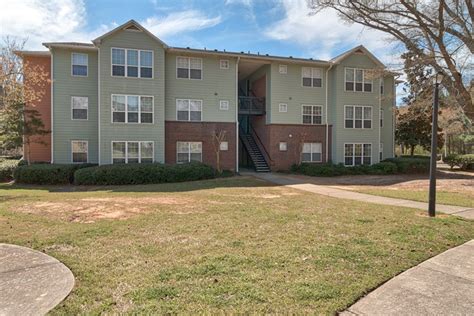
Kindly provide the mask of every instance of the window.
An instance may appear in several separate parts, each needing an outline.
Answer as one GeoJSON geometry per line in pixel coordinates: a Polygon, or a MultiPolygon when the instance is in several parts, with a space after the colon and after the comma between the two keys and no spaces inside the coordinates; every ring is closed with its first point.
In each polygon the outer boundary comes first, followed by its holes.
{"type": "Polygon", "coordinates": [[[287,151],[287,142],[280,142],[279,145],[279,150],[282,151],[287,151]]]}
{"type": "Polygon", "coordinates": [[[382,161],[383,159],[383,143],[380,143],[379,148],[379,160],[382,161]]]}
{"type": "Polygon", "coordinates": [[[346,166],[369,165],[371,164],[371,144],[362,144],[344,144],[344,163],[346,166]]]}
{"type": "Polygon", "coordinates": [[[383,95],[384,93],[384,80],[385,79],[381,78],[380,85],[380,94],[383,95]]]}
{"type": "Polygon", "coordinates": [[[88,76],[88,56],[87,54],[79,53],[72,53],[72,75],[75,76],[88,76]]]}
{"type": "Polygon", "coordinates": [[[350,68],[345,68],[345,91],[368,92],[372,92],[372,80],[369,80],[368,77],[367,70],[362,69],[350,68]]]}
{"type": "Polygon", "coordinates": [[[177,163],[186,163],[194,161],[202,162],[202,142],[177,142],[177,163]]]}
{"type": "Polygon", "coordinates": [[[220,60],[220,69],[229,69],[229,60],[220,60]]]}
{"type": "Polygon", "coordinates": [[[177,113],[177,121],[202,121],[202,100],[176,99],[177,113]]]}
{"type": "Polygon", "coordinates": [[[220,100],[219,107],[220,110],[225,110],[226,112],[229,108],[229,101],[227,100],[220,100]]]}
{"type": "Polygon", "coordinates": [[[119,95],[112,95],[112,122],[117,123],[153,123],[153,114],[154,104],[152,96],[119,95]]]}
{"type": "Polygon", "coordinates": [[[72,119],[75,120],[87,120],[88,118],[88,97],[83,97],[73,96],[71,97],[72,115],[72,119]]]}
{"type": "Polygon", "coordinates": [[[287,65],[279,65],[279,73],[282,74],[287,74],[287,65]]]}
{"type": "Polygon", "coordinates": [[[359,128],[370,129],[372,126],[372,106],[345,106],[345,128],[359,128]]]}
{"type": "Polygon", "coordinates": [[[177,57],[177,78],[188,79],[202,79],[202,58],[181,57],[177,57]]]}
{"type": "Polygon", "coordinates": [[[112,76],[122,77],[139,78],[153,78],[153,55],[152,51],[129,49],[116,48],[112,48],[112,76]]]}
{"type": "Polygon", "coordinates": [[[318,124],[322,124],[322,106],[314,105],[303,105],[302,108],[302,116],[303,124],[314,124],[312,125],[318,124]]]}
{"type": "Polygon", "coordinates": [[[222,141],[220,144],[220,150],[223,151],[227,151],[228,149],[228,142],[226,141],[222,141]]]}
{"type": "Polygon", "coordinates": [[[287,104],[285,103],[280,103],[279,106],[279,112],[287,112],[287,104]]]}
{"type": "Polygon", "coordinates": [[[125,163],[153,163],[154,142],[150,141],[112,141],[112,161],[114,164],[125,163]]]}
{"type": "Polygon", "coordinates": [[[71,142],[72,162],[75,163],[87,163],[88,161],[88,141],[73,141],[71,142]]]}
{"type": "Polygon", "coordinates": [[[320,143],[305,143],[303,144],[302,157],[302,161],[305,162],[321,162],[322,160],[322,144],[320,143]]]}
{"type": "Polygon", "coordinates": [[[384,117],[384,110],[380,110],[380,127],[383,127],[384,121],[383,123],[384,117]]]}
{"type": "Polygon", "coordinates": [[[317,68],[302,67],[302,85],[305,87],[322,87],[322,73],[321,69],[317,68]]]}

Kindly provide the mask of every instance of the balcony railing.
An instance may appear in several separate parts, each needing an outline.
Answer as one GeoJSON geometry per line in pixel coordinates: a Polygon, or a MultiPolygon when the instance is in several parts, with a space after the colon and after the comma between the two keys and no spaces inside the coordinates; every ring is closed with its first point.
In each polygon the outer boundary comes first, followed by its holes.
{"type": "Polygon", "coordinates": [[[254,115],[261,115],[265,114],[265,97],[255,97],[239,96],[239,114],[254,115]]]}

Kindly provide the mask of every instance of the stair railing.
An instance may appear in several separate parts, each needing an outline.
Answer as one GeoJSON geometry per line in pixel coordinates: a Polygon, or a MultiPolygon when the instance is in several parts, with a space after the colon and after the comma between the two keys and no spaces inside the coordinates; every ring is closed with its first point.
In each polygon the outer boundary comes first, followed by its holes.
{"type": "Polygon", "coordinates": [[[249,123],[250,131],[250,133],[256,142],[257,145],[264,156],[270,167],[274,165],[274,162],[264,145],[260,138],[253,127],[252,124],[249,123]],[[263,152],[262,150],[263,148],[263,152]]]}

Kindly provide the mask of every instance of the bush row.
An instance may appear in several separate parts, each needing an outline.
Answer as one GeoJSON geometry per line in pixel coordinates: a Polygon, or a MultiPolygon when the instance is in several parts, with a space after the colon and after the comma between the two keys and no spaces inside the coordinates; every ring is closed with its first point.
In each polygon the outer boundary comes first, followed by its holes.
{"type": "MultiPolygon", "coordinates": [[[[98,166],[89,164],[35,164],[28,166],[21,166],[17,168],[14,173],[14,178],[17,183],[30,184],[73,184],[84,185],[111,185],[142,184],[175,182],[192,181],[197,180],[210,179],[216,177],[216,172],[212,167],[199,163],[194,163],[178,165],[166,165],[155,163],[151,164],[133,164],[111,165],[98,166]]],[[[220,176],[228,176],[228,171],[220,176]]]]}
{"type": "Polygon", "coordinates": [[[451,154],[443,158],[443,161],[450,166],[451,170],[452,169],[456,166],[462,169],[463,170],[474,170],[474,154],[470,154],[462,155],[451,154]]]}
{"type": "Polygon", "coordinates": [[[162,183],[192,181],[215,178],[216,174],[215,170],[211,167],[200,163],[194,163],[174,165],[166,165],[154,163],[152,164],[131,164],[98,166],[79,170],[75,173],[75,179],[74,183],[78,185],[117,185],[162,183]]]}
{"type": "Polygon", "coordinates": [[[13,173],[20,163],[20,160],[8,159],[6,159],[0,158],[0,182],[11,181],[13,178],[13,173]]]}
{"type": "Polygon", "coordinates": [[[387,159],[379,163],[371,165],[363,165],[351,167],[346,167],[342,164],[316,164],[304,163],[300,165],[293,165],[291,169],[292,172],[311,176],[318,176],[327,177],[347,175],[381,175],[403,173],[425,173],[429,171],[429,159],[421,158],[395,158],[387,159]]]}

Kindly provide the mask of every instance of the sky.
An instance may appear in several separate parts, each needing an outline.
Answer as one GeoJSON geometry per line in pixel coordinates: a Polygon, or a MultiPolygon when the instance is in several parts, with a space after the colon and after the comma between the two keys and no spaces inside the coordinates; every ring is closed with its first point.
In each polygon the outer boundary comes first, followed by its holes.
{"type": "Polygon", "coordinates": [[[239,51],[274,55],[321,59],[327,60],[362,43],[390,69],[399,70],[401,47],[390,42],[385,34],[353,24],[348,24],[340,20],[334,11],[326,11],[311,15],[305,0],[62,0],[0,0],[0,37],[11,36],[28,40],[25,49],[36,50],[46,49],[40,43],[56,41],[75,41],[88,42],[133,18],[170,46],[215,49],[241,52],[239,51]]]}

